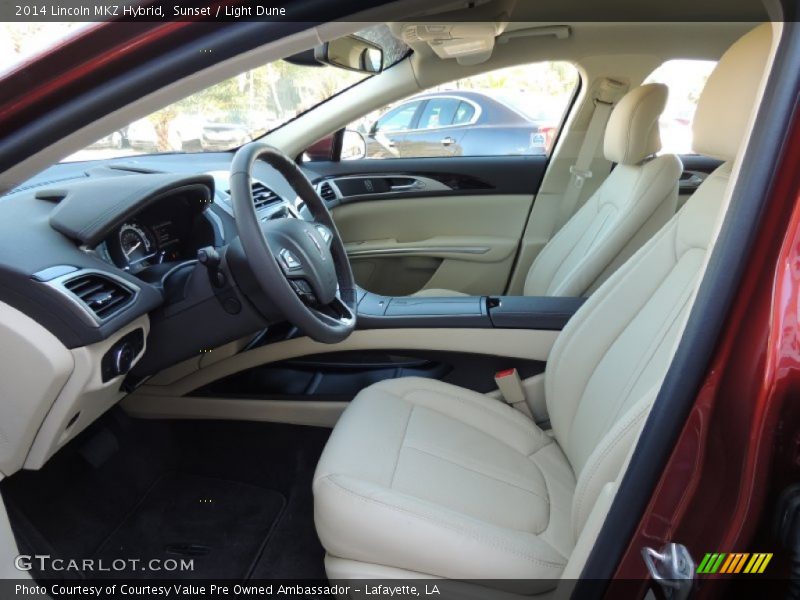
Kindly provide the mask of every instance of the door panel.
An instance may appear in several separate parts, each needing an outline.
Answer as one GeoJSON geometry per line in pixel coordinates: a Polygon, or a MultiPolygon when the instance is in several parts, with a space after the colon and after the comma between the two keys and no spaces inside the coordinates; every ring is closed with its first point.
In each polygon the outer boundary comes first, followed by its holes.
{"type": "Polygon", "coordinates": [[[412,198],[345,204],[334,209],[333,217],[345,242],[358,284],[373,292],[389,295],[404,295],[413,293],[424,287],[452,289],[470,294],[500,293],[505,287],[532,201],[532,195],[468,195],[412,198]]]}
{"type": "Polygon", "coordinates": [[[546,165],[546,157],[491,157],[487,158],[442,158],[351,161],[310,165],[318,176],[317,185],[327,182],[335,189],[335,194],[328,189],[333,217],[345,243],[357,283],[369,291],[386,295],[409,295],[422,289],[439,288],[450,289],[473,295],[502,294],[506,288],[535,194],[546,165]]]}

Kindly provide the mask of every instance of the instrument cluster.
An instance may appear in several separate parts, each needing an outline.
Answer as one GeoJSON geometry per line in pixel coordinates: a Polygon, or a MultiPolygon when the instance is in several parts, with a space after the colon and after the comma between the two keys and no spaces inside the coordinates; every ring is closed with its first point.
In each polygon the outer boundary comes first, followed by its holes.
{"type": "Polygon", "coordinates": [[[206,245],[214,245],[214,233],[211,224],[202,214],[184,207],[182,201],[173,201],[158,204],[127,220],[118,227],[96,250],[102,258],[124,270],[137,274],[155,265],[177,262],[195,258],[198,249],[206,245]]]}

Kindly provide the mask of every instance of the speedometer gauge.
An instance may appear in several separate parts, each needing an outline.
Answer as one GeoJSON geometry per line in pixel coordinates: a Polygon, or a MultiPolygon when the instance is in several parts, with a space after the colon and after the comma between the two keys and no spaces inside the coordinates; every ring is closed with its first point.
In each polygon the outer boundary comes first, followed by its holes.
{"type": "Polygon", "coordinates": [[[157,250],[156,242],[152,235],[142,226],[134,222],[129,222],[122,225],[119,231],[119,242],[125,263],[132,268],[141,268],[148,265],[148,260],[154,256],[157,250]]]}

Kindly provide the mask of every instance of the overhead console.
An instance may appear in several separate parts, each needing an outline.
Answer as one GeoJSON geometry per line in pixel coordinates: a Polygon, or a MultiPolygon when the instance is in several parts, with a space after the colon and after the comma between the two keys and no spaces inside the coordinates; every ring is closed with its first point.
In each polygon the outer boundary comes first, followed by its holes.
{"type": "Polygon", "coordinates": [[[550,330],[561,330],[584,302],[586,298],[570,297],[519,296],[486,297],[482,296],[428,297],[405,296],[401,297],[382,296],[361,290],[358,308],[358,326],[363,329],[398,328],[496,328],[550,330]]]}

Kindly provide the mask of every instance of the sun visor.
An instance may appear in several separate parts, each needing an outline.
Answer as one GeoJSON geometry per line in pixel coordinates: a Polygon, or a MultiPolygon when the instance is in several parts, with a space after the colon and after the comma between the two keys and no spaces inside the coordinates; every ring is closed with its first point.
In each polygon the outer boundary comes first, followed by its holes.
{"type": "Polygon", "coordinates": [[[468,65],[480,64],[490,58],[495,44],[495,38],[505,30],[508,22],[463,22],[461,23],[410,23],[403,26],[401,36],[404,42],[410,45],[421,42],[426,42],[441,59],[455,59],[459,64],[468,65]]]}

